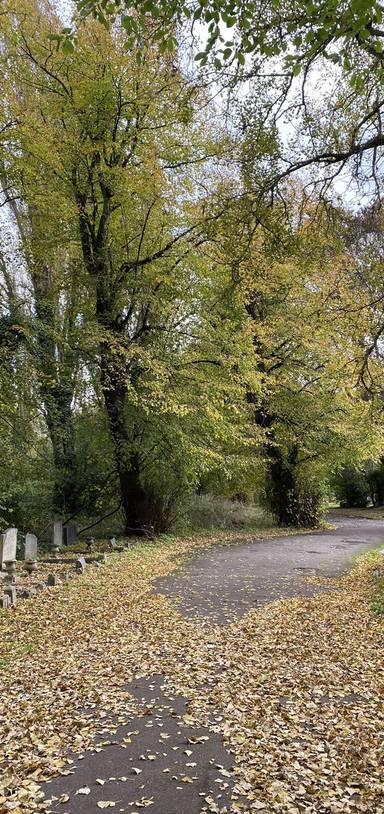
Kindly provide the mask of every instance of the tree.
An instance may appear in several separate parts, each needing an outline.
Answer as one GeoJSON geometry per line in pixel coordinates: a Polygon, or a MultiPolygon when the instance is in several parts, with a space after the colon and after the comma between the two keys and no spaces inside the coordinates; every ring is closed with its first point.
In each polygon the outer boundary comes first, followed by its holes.
{"type": "MultiPolygon", "coordinates": [[[[295,71],[304,68],[319,56],[323,56],[349,69],[351,51],[356,45],[381,60],[383,54],[382,41],[384,33],[381,29],[383,11],[381,2],[338,2],[334,0],[318,3],[290,2],[246,0],[240,3],[236,0],[196,0],[192,4],[182,0],[151,0],[141,0],[133,4],[128,0],[113,3],[96,0],[77,0],[77,7],[80,17],[95,16],[106,26],[117,16],[121,16],[122,25],[127,33],[128,46],[153,38],[161,44],[163,50],[173,49],[175,42],[175,27],[188,21],[205,23],[208,29],[207,43],[198,57],[203,63],[212,51],[222,61],[229,61],[235,57],[242,63],[246,54],[254,54],[260,57],[284,56],[287,66],[294,66],[295,71]]],[[[71,49],[71,41],[68,37],[65,41],[67,49],[71,49]]],[[[64,34],[71,34],[70,29],[65,29],[64,34]]]]}
{"type": "Polygon", "coordinates": [[[322,223],[309,204],[300,220],[294,188],[291,192],[290,208],[275,205],[273,210],[264,209],[263,219],[253,213],[252,199],[246,209],[245,196],[242,210],[234,209],[225,225],[225,237],[222,243],[222,262],[228,262],[240,288],[252,338],[257,387],[249,379],[246,396],[253,411],[253,419],[263,434],[267,501],[280,524],[314,526],[320,517],[322,492],[330,471],[341,459],[364,461],[369,449],[377,455],[381,450],[380,406],[366,399],[360,382],[358,361],[364,336],[361,315],[362,297],[355,298],[357,313],[350,311],[350,281],[356,268],[355,262],[345,252],[340,229],[331,229],[324,210],[322,223]]]}
{"type": "MultiPolygon", "coordinates": [[[[192,410],[185,396],[208,396],[207,371],[220,367],[227,389],[231,389],[229,365],[218,354],[212,330],[207,334],[209,303],[200,304],[199,292],[210,290],[205,278],[210,274],[208,261],[199,250],[210,238],[210,226],[221,214],[213,192],[196,194],[194,187],[202,189],[202,173],[222,151],[221,139],[211,132],[203,118],[207,100],[200,87],[186,79],[171,57],[160,55],[155,47],[139,64],[125,51],[123,38],[93,22],[81,30],[76,51],[65,55],[55,49],[47,36],[58,23],[48,6],[45,17],[19,18],[19,32],[16,38],[5,33],[7,68],[20,81],[11,103],[19,155],[27,156],[32,186],[43,165],[40,214],[55,200],[64,230],[80,251],[92,316],[87,328],[90,350],[89,369],[97,372],[94,386],[102,391],[111,434],[127,533],[146,532],[151,526],[162,527],[158,502],[169,500],[162,483],[160,495],[154,493],[153,447],[164,450],[160,437],[170,442],[169,426],[179,441],[189,423],[182,414],[192,410]],[[191,374],[191,386],[186,385],[187,372],[201,368],[205,376],[191,374]],[[33,156],[27,149],[33,138],[33,156]]],[[[212,413],[215,401],[223,403],[223,386],[215,381],[215,391],[209,393],[212,413]]],[[[219,284],[211,281],[211,291],[219,284]]]]}

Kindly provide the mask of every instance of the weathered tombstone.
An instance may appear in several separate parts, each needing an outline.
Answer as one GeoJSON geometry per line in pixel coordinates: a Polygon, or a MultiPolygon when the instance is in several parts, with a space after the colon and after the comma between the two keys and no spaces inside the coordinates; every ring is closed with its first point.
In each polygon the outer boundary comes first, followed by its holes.
{"type": "Polygon", "coordinates": [[[109,540],[109,546],[111,550],[114,550],[117,546],[117,542],[115,537],[111,537],[109,540]]]}
{"type": "Polygon", "coordinates": [[[95,541],[95,538],[91,536],[85,539],[86,547],[87,547],[87,551],[91,551],[93,545],[95,541]]]}
{"type": "Polygon", "coordinates": [[[63,538],[65,546],[71,546],[76,542],[77,536],[77,528],[75,522],[69,522],[63,526],[63,538]]]}
{"type": "Polygon", "coordinates": [[[21,598],[26,599],[32,598],[35,594],[36,593],[35,589],[31,587],[32,588],[26,588],[21,590],[19,594],[21,598]]]}
{"type": "Polygon", "coordinates": [[[47,585],[50,586],[55,586],[59,584],[59,578],[57,574],[54,574],[52,573],[48,575],[47,580],[47,585]]]}
{"type": "Polygon", "coordinates": [[[4,533],[0,535],[0,567],[2,570],[6,561],[16,560],[17,534],[17,528],[12,527],[7,529],[4,533]]]}
{"type": "Polygon", "coordinates": [[[4,588],[4,595],[9,597],[11,606],[16,605],[16,586],[12,585],[11,585],[4,588]]]}
{"type": "Polygon", "coordinates": [[[52,550],[54,554],[59,553],[61,546],[62,548],[63,536],[63,526],[62,521],[55,521],[53,525],[53,533],[52,550]]]}
{"type": "Polygon", "coordinates": [[[76,571],[81,574],[85,573],[86,567],[86,562],[84,557],[81,557],[76,560],[75,568],[76,566],[76,571]]]}
{"type": "Polygon", "coordinates": [[[31,533],[27,533],[25,537],[25,541],[24,558],[25,561],[32,560],[36,560],[37,556],[37,543],[38,543],[36,534],[31,533]]]}
{"type": "Polygon", "coordinates": [[[15,574],[9,574],[7,573],[4,577],[4,584],[16,584],[16,578],[15,574]]]}
{"type": "Polygon", "coordinates": [[[10,605],[10,599],[8,595],[4,594],[0,596],[0,608],[3,609],[8,608],[10,605]]]}

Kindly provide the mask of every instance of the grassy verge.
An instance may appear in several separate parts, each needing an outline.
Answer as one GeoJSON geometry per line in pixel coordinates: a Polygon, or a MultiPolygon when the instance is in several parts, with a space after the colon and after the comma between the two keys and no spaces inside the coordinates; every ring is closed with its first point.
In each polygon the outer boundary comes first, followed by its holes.
{"type": "Polygon", "coordinates": [[[346,517],[356,518],[360,518],[378,520],[384,520],[384,507],[351,508],[343,508],[337,507],[331,509],[332,514],[338,515],[346,517]]]}

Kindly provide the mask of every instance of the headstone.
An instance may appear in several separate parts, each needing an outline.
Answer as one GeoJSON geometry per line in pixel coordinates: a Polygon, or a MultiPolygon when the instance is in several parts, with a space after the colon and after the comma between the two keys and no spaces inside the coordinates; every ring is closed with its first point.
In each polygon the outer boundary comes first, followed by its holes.
{"type": "Polygon", "coordinates": [[[16,560],[17,535],[17,529],[13,527],[7,529],[4,533],[0,535],[0,568],[3,569],[5,561],[16,560]]]}
{"type": "Polygon", "coordinates": [[[10,600],[10,604],[13,605],[11,606],[16,605],[16,586],[12,585],[4,588],[4,595],[8,596],[10,600]]]}
{"type": "Polygon", "coordinates": [[[4,577],[4,584],[16,584],[16,576],[13,574],[6,574],[4,577]]]}
{"type": "Polygon", "coordinates": [[[21,590],[19,594],[21,598],[26,599],[32,598],[35,594],[36,592],[34,588],[26,588],[21,590]]]}
{"type": "Polygon", "coordinates": [[[62,521],[55,521],[53,525],[53,534],[52,547],[53,551],[59,551],[62,546],[63,538],[63,526],[62,521]]]}
{"type": "Polygon", "coordinates": [[[36,592],[39,591],[41,591],[45,589],[46,585],[44,582],[38,582],[33,584],[35,585],[33,586],[36,592]]]}
{"type": "Polygon", "coordinates": [[[10,599],[8,595],[4,594],[0,596],[0,609],[4,609],[9,607],[10,605],[10,599]]]}
{"type": "Polygon", "coordinates": [[[86,562],[84,557],[79,557],[76,561],[75,567],[77,572],[82,574],[85,572],[86,568],[86,562]]]}
{"type": "Polygon", "coordinates": [[[71,546],[76,542],[77,536],[77,528],[75,522],[69,522],[63,526],[63,538],[65,546],[71,546]]]}
{"type": "Polygon", "coordinates": [[[109,539],[109,546],[111,550],[114,550],[117,546],[117,542],[115,537],[113,537],[109,539]]]}
{"type": "Polygon", "coordinates": [[[48,575],[47,580],[47,585],[50,586],[55,586],[59,584],[59,578],[57,574],[54,574],[52,573],[48,575]]]}
{"type": "Polygon", "coordinates": [[[37,557],[37,536],[31,533],[27,533],[25,537],[25,544],[24,559],[25,561],[30,560],[35,560],[37,557]]]}

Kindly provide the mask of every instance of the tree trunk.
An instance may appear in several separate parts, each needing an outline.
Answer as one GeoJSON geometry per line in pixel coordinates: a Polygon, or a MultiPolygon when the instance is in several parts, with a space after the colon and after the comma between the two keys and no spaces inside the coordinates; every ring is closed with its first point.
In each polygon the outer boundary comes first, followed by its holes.
{"type": "Polygon", "coordinates": [[[127,416],[127,389],[125,381],[127,373],[121,369],[118,360],[118,355],[111,350],[107,342],[103,342],[101,346],[101,382],[111,435],[113,441],[115,458],[119,481],[121,501],[125,522],[125,533],[130,536],[144,535],[149,537],[153,532],[153,519],[151,515],[151,500],[141,482],[140,454],[134,450],[135,443],[134,428],[128,427],[127,416]]]}

